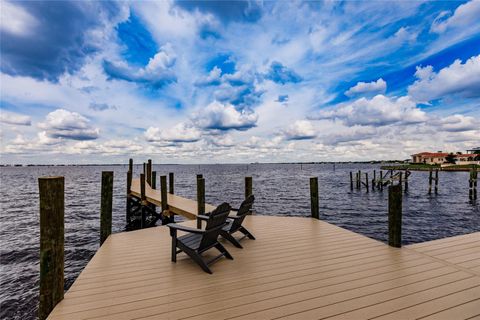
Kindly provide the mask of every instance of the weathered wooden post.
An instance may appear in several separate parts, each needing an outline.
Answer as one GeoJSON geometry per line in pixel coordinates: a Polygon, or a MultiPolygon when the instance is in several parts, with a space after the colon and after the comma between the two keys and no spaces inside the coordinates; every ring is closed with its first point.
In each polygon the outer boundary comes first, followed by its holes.
{"type": "Polygon", "coordinates": [[[132,175],[132,171],[128,171],[127,174],[127,190],[126,209],[126,222],[127,224],[130,223],[131,213],[131,193],[132,175]]]}
{"type": "Polygon", "coordinates": [[[365,182],[366,192],[369,193],[369,186],[368,173],[365,173],[365,182]]]}
{"type": "Polygon", "coordinates": [[[170,222],[173,222],[173,217],[170,213],[168,209],[168,205],[167,184],[167,177],[163,175],[163,176],[160,177],[161,199],[162,219],[162,224],[166,224],[170,222]]]}
{"type": "Polygon", "coordinates": [[[361,171],[359,170],[357,174],[357,189],[359,189],[360,191],[361,187],[361,171]]]}
{"type": "Polygon", "coordinates": [[[113,190],[113,171],[102,171],[101,194],[101,201],[100,224],[100,244],[101,246],[111,233],[112,231],[112,212],[113,190]]]}
{"type": "Polygon", "coordinates": [[[352,192],[353,190],[353,174],[351,170],[350,172],[350,188],[352,192]]]}
{"type": "Polygon", "coordinates": [[[144,228],[146,221],[146,207],[148,204],[146,198],[146,185],[145,174],[141,174],[140,176],[140,180],[141,200],[141,228],[144,228]]]}
{"type": "Polygon", "coordinates": [[[402,225],[402,188],[400,184],[396,185],[390,185],[389,188],[388,216],[388,226],[389,232],[388,245],[399,248],[401,247],[402,225]]]}
{"type": "Polygon", "coordinates": [[[157,181],[156,176],[157,178],[157,173],[156,171],[152,171],[151,178],[151,187],[152,189],[156,189],[157,181]]]}
{"type": "Polygon", "coordinates": [[[383,172],[384,171],[380,170],[380,190],[383,191],[383,172]]]}
{"type": "Polygon", "coordinates": [[[132,172],[133,174],[133,160],[131,157],[129,160],[129,166],[128,171],[132,172]]]}
{"type": "Polygon", "coordinates": [[[432,170],[430,167],[429,174],[429,186],[428,193],[430,196],[432,189],[432,179],[433,181],[432,174],[432,170]]]}
{"type": "Polygon", "coordinates": [[[150,159],[148,159],[147,166],[146,179],[147,183],[151,186],[152,182],[152,160],[150,159]]]}
{"type": "Polygon", "coordinates": [[[314,177],[310,178],[310,189],[311,209],[311,214],[312,218],[319,219],[319,204],[318,183],[318,177],[314,177]]]}
{"type": "Polygon", "coordinates": [[[253,194],[253,182],[252,177],[245,177],[245,199],[249,197],[249,196],[253,194]]]}
{"type": "Polygon", "coordinates": [[[143,174],[146,175],[147,173],[146,163],[143,163],[143,174]]]}
{"type": "Polygon", "coordinates": [[[469,186],[469,199],[472,200],[476,200],[477,198],[477,178],[478,176],[477,171],[475,165],[473,165],[471,171],[470,169],[469,186]]]}
{"type": "Polygon", "coordinates": [[[407,169],[405,172],[404,190],[405,194],[406,193],[408,192],[409,184],[408,180],[410,173],[411,172],[407,169]]]}
{"type": "Polygon", "coordinates": [[[196,176],[197,180],[203,178],[203,175],[201,174],[197,174],[196,176]]]}
{"type": "Polygon", "coordinates": [[[375,189],[376,179],[376,170],[373,171],[372,187],[372,191],[376,190],[375,189]]]}
{"type": "MultiPolygon", "coordinates": [[[[198,215],[204,215],[205,213],[205,179],[203,178],[197,178],[197,211],[198,215]]],[[[201,229],[201,220],[197,219],[197,228],[201,229]]]]}
{"type": "Polygon", "coordinates": [[[170,194],[174,194],[174,174],[175,173],[171,172],[169,174],[169,192],[170,194]]]}
{"type": "Polygon", "coordinates": [[[438,194],[438,184],[439,180],[438,171],[440,170],[436,169],[438,170],[435,170],[435,194],[438,194]]]}
{"type": "Polygon", "coordinates": [[[57,303],[63,299],[64,295],[64,177],[43,177],[38,179],[39,185],[40,225],[40,291],[38,316],[40,320],[46,319],[57,303]]]}

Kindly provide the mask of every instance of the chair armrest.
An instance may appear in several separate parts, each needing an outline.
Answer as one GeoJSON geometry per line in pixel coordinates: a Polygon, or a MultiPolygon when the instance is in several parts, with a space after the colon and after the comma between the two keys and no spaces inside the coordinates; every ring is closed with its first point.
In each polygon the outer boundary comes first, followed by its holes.
{"type": "Polygon", "coordinates": [[[228,219],[235,219],[233,220],[239,219],[244,217],[242,216],[228,216],[228,219]]]}
{"type": "Polygon", "coordinates": [[[205,233],[205,230],[198,229],[181,225],[179,224],[169,223],[171,224],[167,224],[171,231],[176,230],[198,234],[202,234],[205,233]]]}

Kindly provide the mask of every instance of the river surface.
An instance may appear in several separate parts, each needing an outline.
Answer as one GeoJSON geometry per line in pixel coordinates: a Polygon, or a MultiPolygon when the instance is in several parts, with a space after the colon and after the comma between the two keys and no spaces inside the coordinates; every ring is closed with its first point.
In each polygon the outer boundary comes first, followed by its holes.
{"type": "MultiPolygon", "coordinates": [[[[124,231],[126,176],[127,166],[40,166],[36,167],[0,167],[0,319],[36,319],[39,276],[39,225],[38,176],[65,176],[65,288],[69,287],[99,247],[99,216],[101,171],[114,171],[113,232],[124,231]]],[[[306,216],[310,215],[309,177],[319,176],[320,219],[385,242],[387,237],[387,204],[388,192],[358,190],[350,191],[349,172],[359,170],[369,172],[371,180],[373,169],[379,170],[378,165],[356,164],[322,164],[266,164],[232,165],[215,164],[211,165],[153,165],[159,176],[175,172],[175,193],[192,199],[196,197],[196,173],[202,173],[205,179],[206,202],[217,205],[225,201],[237,207],[243,198],[245,176],[252,176],[256,199],[254,207],[258,215],[306,216]]],[[[408,244],[480,231],[480,212],[478,204],[468,200],[468,172],[439,172],[439,195],[428,195],[428,172],[413,172],[409,179],[409,192],[403,197],[403,243],[408,244]]],[[[134,166],[135,175],[140,174],[141,166],[134,166]]]]}

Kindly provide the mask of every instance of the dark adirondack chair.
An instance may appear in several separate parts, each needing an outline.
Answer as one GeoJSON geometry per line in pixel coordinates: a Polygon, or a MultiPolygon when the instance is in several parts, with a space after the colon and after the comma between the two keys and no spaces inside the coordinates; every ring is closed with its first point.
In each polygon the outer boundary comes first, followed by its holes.
{"type": "MultiPolygon", "coordinates": [[[[228,223],[224,226],[220,232],[220,235],[224,238],[229,241],[235,246],[239,248],[243,248],[240,243],[240,241],[247,237],[255,241],[255,238],[242,224],[245,218],[250,212],[252,208],[254,201],[254,195],[251,195],[241,203],[240,208],[236,209],[232,208],[231,211],[236,211],[236,216],[228,216],[228,223]],[[232,235],[237,232],[243,233],[242,237],[237,239],[232,235]]],[[[196,219],[205,220],[209,216],[200,216],[196,219]]]]}
{"type": "Polygon", "coordinates": [[[189,256],[206,272],[211,274],[212,272],[208,266],[224,256],[229,259],[233,259],[233,258],[223,245],[218,242],[219,235],[223,227],[225,227],[227,218],[231,208],[228,203],[223,203],[215,209],[206,219],[206,226],[204,230],[189,227],[177,224],[168,224],[172,238],[172,249],[171,256],[172,262],[176,262],[176,255],[179,253],[184,252],[189,256]],[[214,247],[220,252],[220,254],[206,262],[202,256],[202,253],[214,247]],[[177,237],[177,229],[189,233],[189,234],[177,237]]]}

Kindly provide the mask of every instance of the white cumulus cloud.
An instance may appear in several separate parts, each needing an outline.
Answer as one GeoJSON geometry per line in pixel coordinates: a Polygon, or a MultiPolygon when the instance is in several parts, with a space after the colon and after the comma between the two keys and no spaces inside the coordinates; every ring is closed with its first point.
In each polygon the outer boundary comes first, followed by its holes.
{"type": "Polygon", "coordinates": [[[200,111],[193,119],[194,123],[199,127],[203,129],[226,131],[229,130],[235,130],[244,131],[256,126],[256,123],[258,119],[258,115],[252,111],[244,109],[240,111],[230,104],[223,104],[217,101],[211,103],[205,108],[200,111]]]}
{"type": "Polygon", "coordinates": [[[437,17],[434,21],[431,27],[430,31],[437,33],[442,33],[449,29],[461,27],[469,27],[476,22],[478,22],[480,15],[480,0],[473,0],[468,2],[457,7],[453,15],[449,15],[449,11],[442,11],[437,17]]]}
{"type": "Polygon", "coordinates": [[[382,126],[397,123],[410,124],[423,122],[427,120],[427,115],[417,107],[415,103],[407,96],[395,99],[381,95],[377,95],[371,99],[361,98],[350,104],[344,105],[331,110],[320,111],[317,115],[312,117],[312,119],[339,119],[349,126],[360,125],[382,126]]]}
{"type": "Polygon", "coordinates": [[[305,140],[312,139],[316,137],[316,131],[311,121],[307,120],[297,120],[283,131],[284,135],[287,140],[305,140]]]}
{"type": "Polygon", "coordinates": [[[440,70],[438,73],[435,73],[432,66],[418,67],[415,75],[417,79],[408,89],[409,95],[419,102],[427,102],[445,97],[451,95],[458,95],[465,98],[480,97],[480,55],[469,58],[464,64],[459,60],[455,60],[453,64],[440,70]]]}
{"type": "Polygon", "coordinates": [[[368,82],[359,82],[344,93],[348,96],[351,97],[359,94],[368,93],[385,93],[387,87],[387,83],[381,78],[376,81],[368,82]]]}
{"type": "Polygon", "coordinates": [[[100,129],[91,127],[88,119],[78,113],[69,111],[64,109],[58,109],[47,114],[45,121],[39,124],[40,128],[45,130],[48,137],[55,138],[61,138],[75,140],[93,140],[98,138],[100,129]]]}
{"type": "Polygon", "coordinates": [[[0,122],[12,125],[17,125],[30,126],[31,124],[31,118],[28,116],[15,113],[2,110],[0,112],[0,122]]]}
{"type": "Polygon", "coordinates": [[[150,127],[146,130],[145,135],[147,141],[156,142],[168,142],[172,143],[191,142],[195,142],[201,139],[201,131],[199,130],[191,124],[189,124],[182,122],[169,129],[163,129],[156,127],[150,127]]]}

